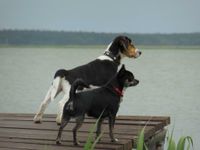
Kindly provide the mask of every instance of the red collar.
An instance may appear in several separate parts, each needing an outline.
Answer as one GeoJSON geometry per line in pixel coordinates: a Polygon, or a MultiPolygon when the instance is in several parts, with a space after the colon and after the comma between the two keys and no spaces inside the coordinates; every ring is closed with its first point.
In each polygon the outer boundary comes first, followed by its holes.
{"type": "Polygon", "coordinates": [[[123,97],[123,90],[116,87],[113,87],[113,88],[117,95],[120,95],[118,96],[123,97]]]}

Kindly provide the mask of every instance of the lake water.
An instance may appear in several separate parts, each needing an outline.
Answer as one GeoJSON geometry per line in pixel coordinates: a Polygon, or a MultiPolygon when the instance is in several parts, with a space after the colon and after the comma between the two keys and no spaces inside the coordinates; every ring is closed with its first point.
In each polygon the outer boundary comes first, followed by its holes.
{"type": "MultiPolygon", "coordinates": [[[[188,48],[189,49],[144,49],[140,58],[134,60],[126,58],[122,61],[126,66],[127,69],[133,72],[136,78],[140,80],[140,84],[138,86],[129,88],[126,92],[118,114],[129,115],[166,115],[171,117],[171,122],[170,129],[175,125],[175,130],[174,132],[175,138],[185,135],[190,135],[194,140],[196,148],[200,147],[199,139],[200,135],[200,49],[193,50],[188,48]]],[[[84,64],[92,60],[102,54],[104,50],[100,48],[0,48],[0,112],[35,113],[38,107],[45,95],[52,81],[54,74],[57,69],[64,68],[69,69],[79,65],[84,64]]],[[[50,106],[46,111],[48,113],[57,113],[57,103],[61,96],[59,96],[50,106]]]]}

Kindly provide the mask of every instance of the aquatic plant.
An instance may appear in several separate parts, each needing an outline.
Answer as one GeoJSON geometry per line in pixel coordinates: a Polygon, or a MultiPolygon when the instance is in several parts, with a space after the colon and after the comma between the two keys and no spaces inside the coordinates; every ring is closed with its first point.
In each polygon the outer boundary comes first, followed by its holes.
{"type": "Polygon", "coordinates": [[[167,137],[167,150],[185,150],[185,148],[185,147],[187,143],[187,148],[186,150],[190,150],[191,148],[190,148],[192,144],[192,148],[193,150],[193,139],[189,136],[183,136],[179,138],[177,145],[176,144],[174,138],[173,140],[173,135],[174,127],[172,131],[167,137]]]}
{"type": "MultiPolygon", "coordinates": [[[[167,145],[167,150],[185,150],[185,147],[186,149],[186,150],[190,150],[191,148],[194,149],[193,146],[193,139],[189,136],[183,136],[179,138],[177,146],[173,137],[174,127],[170,135],[168,131],[168,136],[166,137],[167,145]],[[186,144],[187,144],[187,148],[186,148],[186,144]]],[[[144,141],[144,134],[145,126],[141,131],[138,136],[137,142],[137,146],[136,150],[148,150],[148,149],[144,141]]]]}

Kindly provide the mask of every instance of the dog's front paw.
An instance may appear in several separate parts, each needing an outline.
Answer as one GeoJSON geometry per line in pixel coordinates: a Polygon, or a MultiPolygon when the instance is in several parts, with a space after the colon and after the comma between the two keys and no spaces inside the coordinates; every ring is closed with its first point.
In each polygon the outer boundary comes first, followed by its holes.
{"type": "Polygon", "coordinates": [[[57,145],[61,145],[61,140],[57,139],[56,142],[57,145]]]}
{"type": "Polygon", "coordinates": [[[62,117],[58,115],[56,118],[56,121],[57,125],[61,125],[61,123],[62,117]]]}
{"type": "Polygon", "coordinates": [[[78,141],[74,141],[74,145],[76,146],[80,145],[80,142],[78,141]]]}
{"type": "Polygon", "coordinates": [[[55,123],[59,126],[62,124],[57,122],[55,123]]]}
{"type": "Polygon", "coordinates": [[[42,118],[36,115],[33,120],[35,124],[36,123],[42,123],[42,118]]]}
{"type": "Polygon", "coordinates": [[[116,142],[120,141],[116,138],[114,138],[110,140],[112,141],[110,142],[116,142]]]}

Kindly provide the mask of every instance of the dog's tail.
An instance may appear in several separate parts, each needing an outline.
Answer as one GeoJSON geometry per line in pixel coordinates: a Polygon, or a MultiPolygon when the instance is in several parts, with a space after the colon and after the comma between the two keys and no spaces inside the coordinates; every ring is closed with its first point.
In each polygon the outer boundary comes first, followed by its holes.
{"type": "Polygon", "coordinates": [[[81,79],[77,79],[72,83],[70,91],[70,98],[75,96],[76,95],[76,91],[78,87],[82,87],[89,88],[89,85],[85,83],[86,82],[81,79]]]}

